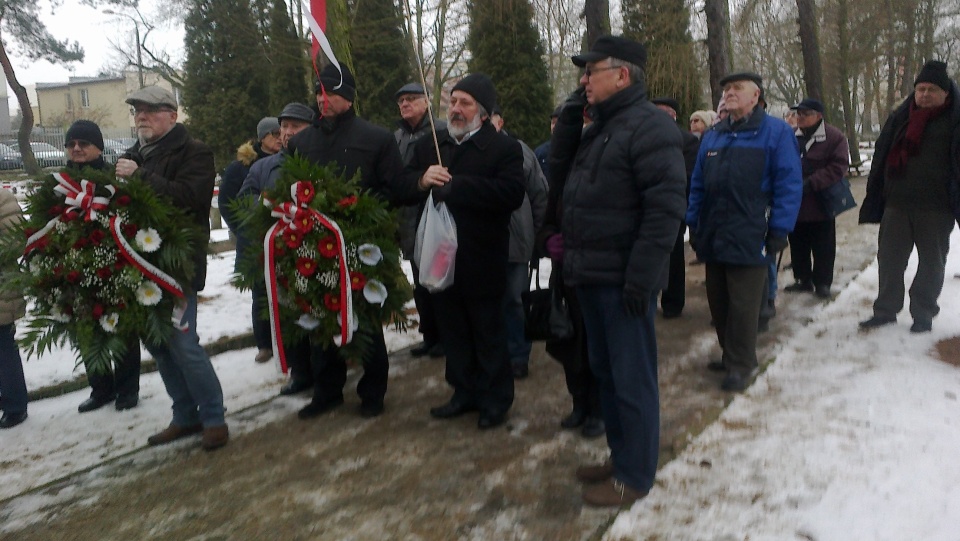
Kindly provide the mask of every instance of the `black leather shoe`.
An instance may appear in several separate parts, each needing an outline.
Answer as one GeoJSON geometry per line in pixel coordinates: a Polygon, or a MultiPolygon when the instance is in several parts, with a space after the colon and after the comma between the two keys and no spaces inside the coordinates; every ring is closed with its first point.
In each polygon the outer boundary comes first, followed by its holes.
{"type": "Polygon", "coordinates": [[[430,415],[435,418],[444,419],[454,418],[473,411],[478,410],[477,406],[469,402],[461,402],[451,399],[448,403],[430,409],[430,415]]]}
{"type": "Polygon", "coordinates": [[[741,392],[749,385],[749,377],[740,374],[736,372],[730,372],[723,380],[721,384],[721,390],[729,392],[741,392]]]}
{"type": "Polygon", "coordinates": [[[561,427],[565,429],[573,429],[581,426],[587,421],[587,413],[585,409],[578,407],[574,407],[570,414],[563,418],[560,423],[561,427]]]}
{"type": "Polygon", "coordinates": [[[727,368],[723,360],[722,359],[718,360],[712,360],[708,362],[707,367],[708,370],[716,372],[723,372],[727,370],[727,368]]]}
{"type": "Polygon", "coordinates": [[[861,321],[859,324],[860,329],[866,330],[876,328],[897,322],[895,316],[879,316],[875,315],[867,320],[861,321]]]}
{"type": "Polygon", "coordinates": [[[319,402],[313,401],[298,411],[298,418],[304,420],[316,417],[331,411],[342,405],[344,401],[342,397],[341,397],[319,402]]]}
{"type": "Polygon", "coordinates": [[[784,287],[784,291],[793,293],[800,292],[814,292],[814,286],[811,282],[807,281],[796,281],[795,283],[784,287]]]}
{"type": "Polygon", "coordinates": [[[603,421],[600,417],[588,416],[581,430],[581,433],[584,438],[591,439],[601,436],[605,433],[605,425],[603,421]]]}
{"type": "Polygon", "coordinates": [[[494,428],[505,423],[506,419],[506,413],[498,413],[490,411],[481,411],[477,425],[479,429],[484,430],[494,428]]]}
{"type": "Polygon", "coordinates": [[[91,397],[81,403],[78,407],[79,414],[99,409],[115,399],[115,395],[111,395],[104,398],[91,397]]]}
{"type": "Polygon", "coordinates": [[[664,310],[662,314],[663,318],[666,319],[673,319],[681,317],[682,311],[664,310]]]}
{"type": "Polygon", "coordinates": [[[442,344],[438,343],[431,347],[428,353],[429,357],[434,358],[441,358],[445,356],[445,351],[442,344]]]}
{"type": "Polygon", "coordinates": [[[927,321],[915,320],[910,329],[910,333],[924,333],[932,331],[932,321],[927,321]]]}
{"type": "Polygon", "coordinates": [[[418,345],[410,349],[411,356],[416,357],[421,357],[428,354],[430,351],[436,344],[423,341],[418,345]]]}
{"type": "Polygon", "coordinates": [[[375,402],[371,401],[366,401],[361,403],[360,409],[359,409],[361,417],[366,418],[373,418],[381,415],[384,411],[384,405],[382,401],[375,402]]]}
{"type": "Polygon", "coordinates": [[[138,405],[138,395],[120,395],[116,398],[115,407],[117,411],[122,411],[134,408],[138,405]]]}
{"type": "Polygon", "coordinates": [[[12,413],[4,412],[0,420],[0,429],[5,429],[14,427],[22,423],[27,419],[28,415],[26,411],[19,413],[12,413]]]}
{"type": "Polygon", "coordinates": [[[279,395],[284,396],[288,396],[298,394],[307,390],[313,387],[313,381],[302,381],[291,379],[290,381],[281,387],[279,395]]]}
{"type": "Polygon", "coordinates": [[[817,298],[824,299],[829,299],[833,296],[830,287],[831,286],[816,286],[814,294],[817,298]]]}

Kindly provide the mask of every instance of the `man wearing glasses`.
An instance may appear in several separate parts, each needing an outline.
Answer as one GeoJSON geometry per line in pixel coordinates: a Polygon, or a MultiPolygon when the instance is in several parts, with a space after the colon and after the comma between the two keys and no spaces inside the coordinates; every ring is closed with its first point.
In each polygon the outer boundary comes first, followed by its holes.
{"type": "MultiPolygon", "coordinates": [[[[173,203],[187,212],[194,223],[209,237],[209,214],[216,173],[213,154],[209,147],[189,136],[185,127],[177,121],[177,103],[171,92],[158,86],[150,86],[137,91],[127,97],[126,102],[132,106],[139,141],[116,162],[117,177],[128,178],[136,175],[148,184],[159,194],[169,197],[173,203]]],[[[166,429],[148,438],[149,445],[159,445],[202,432],[201,446],[207,451],[225,446],[229,438],[224,416],[222,388],[209,358],[199,342],[197,331],[197,293],[203,289],[206,275],[206,242],[201,242],[195,247],[194,260],[196,274],[186,293],[187,306],[182,321],[187,327],[186,331],[173,333],[169,342],[161,346],[147,346],[157,363],[158,369],[167,391],[173,401],[173,420],[166,429]]]]}
{"type": "Polygon", "coordinates": [[[617,507],[644,498],[653,485],[659,453],[659,395],[657,377],[657,348],[654,322],[658,292],[666,285],[669,258],[684,213],[686,177],[680,128],[647,99],[644,71],[647,54],[642,44],[617,36],[600,36],[590,51],[572,58],[574,64],[584,69],[579,88],[563,105],[551,144],[550,169],[556,183],[550,191],[551,200],[560,197],[562,208],[563,277],[566,285],[573,287],[581,304],[591,370],[597,379],[610,456],[604,464],[578,467],[577,478],[587,485],[582,496],[588,505],[617,507]],[[593,123],[582,131],[584,106],[593,123]]]}

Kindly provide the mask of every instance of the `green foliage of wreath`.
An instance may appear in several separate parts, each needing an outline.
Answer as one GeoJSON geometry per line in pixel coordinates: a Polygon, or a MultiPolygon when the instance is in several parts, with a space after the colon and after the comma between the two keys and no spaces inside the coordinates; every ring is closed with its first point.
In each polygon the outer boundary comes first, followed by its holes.
{"type": "Polygon", "coordinates": [[[52,219],[60,220],[21,260],[20,271],[6,279],[3,289],[20,292],[32,301],[21,345],[30,357],[69,343],[77,355],[77,364],[85,363],[88,371],[104,372],[139,340],[151,345],[163,344],[175,330],[173,315],[177,299],[159,286],[123,256],[110,230],[110,218],[116,216],[121,222],[122,236],[141,257],[170,277],[186,291],[195,272],[192,256],[197,242],[206,242],[201,232],[183,212],[138,178],[120,182],[112,172],[86,168],[63,172],[78,183],[82,180],[95,184],[95,196],[109,197],[107,208],[98,212],[95,218],[66,204],[64,195],[54,190],[58,183],[51,174],[40,180],[41,186],[27,199],[26,220],[6,233],[0,241],[0,260],[14,260],[23,253],[24,239],[43,229],[52,219]],[[117,191],[111,196],[107,186],[113,186],[117,191]]]}
{"type": "MultiPolygon", "coordinates": [[[[355,316],[353,340],[341,348],[341,354],[350,359],[361,359],[372,343],[372,332],[388,322],[405,329],[407,322],[403,309],[413,291],[400,265],[400,252],[397,242],[397,219],[386,203],[372,194],[359,189],[357,178],[347,180],[335,168],[319,166],[298,156],[292,156],[285,159],[275,187],[262,193],[260,201],[248,197],[236,199],[230,207],[241,220],[242,234],[254,240],[240,262],[233,284],[246,290],[266,280],[264,269],[264,240],[270,230],[279,220],[270,213],[274,207],[295,201],[296,187],[312,186],[313,194],[305,207],[321,213],[337,224],[345,238],[347,264],[351,275],[349,287],[355,316]]],[[[340,282],[340,267],[332,231],[312,219],[305,233],[288,230],[272,239],[276,250],[273,265],[278,293],[279,317],[283,342],[290,344],[308,337],[314,344],[329,345],[341,333],[339,304],[340,282]]],[[[269,317],[266,309],[262,316],[269,317]]]]}

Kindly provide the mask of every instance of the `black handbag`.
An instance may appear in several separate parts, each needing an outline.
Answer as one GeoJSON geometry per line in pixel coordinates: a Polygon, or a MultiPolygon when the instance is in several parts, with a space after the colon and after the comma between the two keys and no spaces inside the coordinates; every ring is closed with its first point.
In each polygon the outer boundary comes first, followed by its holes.
{"type": "Polygon", "coordinates": [[[845,176],[840,181],[822,190],[815,192],[825,213],[831,218],[835,218],[840,214],[857,206],[855,199],[852,193],[849,181],[845,176]]]}
{"type": "Polygon", "coordinates": [[[574,331],[568,308],[562,294],[562,287],[541,289],[539,277],[539,261],[535,264],[528,275],[529,280],[535,279],[535,288],[522,294],[524,308],[525,338],[530,341],[540,341],[569,338],[574,331]]]}

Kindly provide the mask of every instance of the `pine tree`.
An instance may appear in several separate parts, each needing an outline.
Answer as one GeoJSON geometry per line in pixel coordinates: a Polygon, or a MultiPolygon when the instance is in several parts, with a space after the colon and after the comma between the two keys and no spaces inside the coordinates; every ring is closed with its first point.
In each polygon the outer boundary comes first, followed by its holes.
{"type": "Polygon", "coordinates": [[[701,77],[694,53],[692,40],[688,30],[690,14],[683,0],[621,0],[624,19],[623,35],[644,43],[647,49],[646,80],[649,97],[667,96],[676,99],[680,104],[681,110],[677,112],[682,125],[687,124],[681,121],[701,106],[701,77]]]}
{"type": "Polygon", "coordinates": [[[414,79],[408,56],[409,46],[405,45],[404,20],[395,0],[353,0],[351,8],[355,12],[350,32],[351,51],[358,94],[358,105],[363,117],[372,122],[387,127],[392,127],[399,115],[394,96],[395,90],[414,79]]]}
{"type": "Polygon", "coordinates": [[[218,169],[234,159],[237,146],[253,136],[257,122],[268,113],[269,102],[266,64],[262,37],[248,0],[193,0],[185,21],[186,74],[183,95],[184,107],[189,116],[189,125],[192,135],[208,144],[213,149],[218,169]]]}
{"type": "Polygon", "coordinates": [[[485,73],[491,77],[497,90],[499,104],[506,122],[506,129],[514,136],[533,147],[549,138],[549,115],[552,109],[552,92],[550,88],[544,58],[544,47],[534,22],[534,12],[529,0],[473,0],[470,7],[471,23],[468,39],[468,46],[472,55],[467,65],[471,73],[485,73]]]}
{"type": "Polygon", "coordinates": [[[266,39],[269,62],[269,114],[274,115],[278,114],[286,104],[294,101],[310,103],[311,95],[307,89],[307,79],[305,45],[298,37],[296,29],[288,14],[286,3],[282,0],[275,0],[270,7],[266,39]]]}

